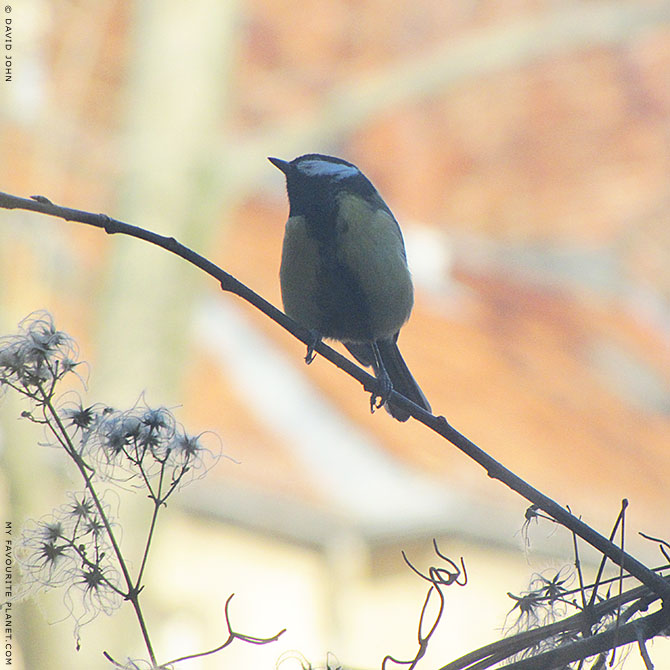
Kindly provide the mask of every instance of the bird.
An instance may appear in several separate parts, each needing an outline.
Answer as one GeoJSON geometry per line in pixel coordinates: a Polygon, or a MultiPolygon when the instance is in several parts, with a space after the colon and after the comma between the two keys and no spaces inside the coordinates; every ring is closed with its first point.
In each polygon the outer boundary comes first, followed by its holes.
{"type": "Polygon", "coordinates": [[[285,175],[290,214],[285,227],[280,268],[280,285],[285,314],[314,334],[314,343],[308,350],[306,362],[312,362],[314,345],[323,338],[341,342],[360,364],[373,369],[379,388],[371,397],[371,410],[384,406],[391,416],[404,423],[409,417],[409,412],[389,399],[391,388],[430,413],[431,407],[404,360],[397,345],[399,331],[409,318],[413,305],[413,285],[407,262],[404,241],[398,222],[378,191],[358,167],[342,158],[310,152],[288,161],[272,157],[267,159],[285,175]]]}

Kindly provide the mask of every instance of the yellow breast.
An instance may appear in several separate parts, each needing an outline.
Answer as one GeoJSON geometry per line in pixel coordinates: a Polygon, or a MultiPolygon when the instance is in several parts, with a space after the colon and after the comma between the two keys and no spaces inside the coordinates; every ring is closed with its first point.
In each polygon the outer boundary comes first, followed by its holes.
{"type": "Polygon", "coordinates": [[[372,329],[376,339],[394,336],[409,317],[413,304],[413,287],[404,252],[404,246],[401,233],[397,223],[387,211],[379,209],[374,211],[366,201],[358,197],[346,196],[341,199],[337,225],[338,253],[342,261],[357,278],[362,291],[369,304],[372,329]]]}
{"type": "Polygon", "coordinates": [[[345,341],[366,341],[393,337],[409,317],[413,302],[412,282],[406,263],[402,238],[398,225],[387,211],[380,209],[375,210],[361,197],[344,193],[340,196],[337,220],[333,222],[316,222],[333,227],[315,234],[302,215],[291,217],[286,225],[280,273],[282,296],[286,313],[304,326],[321,332],[324,336],[345,341]]]}

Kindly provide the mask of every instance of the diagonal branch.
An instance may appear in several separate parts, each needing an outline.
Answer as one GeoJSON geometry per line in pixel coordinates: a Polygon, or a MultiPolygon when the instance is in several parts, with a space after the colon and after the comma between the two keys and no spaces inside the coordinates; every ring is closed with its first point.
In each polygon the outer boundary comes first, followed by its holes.
{"type": "MultiPolygon", "coordinates": [[[[314,334],[299,325],[274,306],[234,277],[220,268],[210,261],[179,242],[175,238],[160,235],[137,226],[114,219],[104,214],[100,214],[59,206],[42,196],[24,198],[0,192],[0,208],[27,210],[103,229],[109,234],[123,234],[140,239],[167,250],[199,268],[217,280],[223,290],[234,294],[251,304],[285,329],[306,345],[314,344],[314,334]]],[[[313,347],[316,351],[362,384],[369,393],[376,389],[375,379],[364,370],[339,353],[320,341],[313,347]]],[[[394,399],[403,397],[396,394],[394,399]]]]}
{"type": "MultiPolygon", "coordinates": [[[[219,281],[222,290],[233,293],[257,308],[305,344],[310,345],[325,358],[361,383],[366,391],[373,392],[377,389],[375,378],[322,342],[314,343],[312,334],[234,277],[172,237],[165,237],[139,227],[113,219],[104,214],[97,214],[56,205],[43,196],[34,196],[28,199],[0,192],[0,208],[28,210],[101,228],[109,234],[121,233],[138,238],[165,249],[191,263],[219,281]]],[[[500,481],[538,507],[639,580],[660,597],[670,602],[670,583],[596,531],[497,461],[451,426],[444,416],[435,417],[393,390],[390,397],[396,405],[406,410],[416,419],[451,443],[485,469],[490,477],[500,481]]]]}

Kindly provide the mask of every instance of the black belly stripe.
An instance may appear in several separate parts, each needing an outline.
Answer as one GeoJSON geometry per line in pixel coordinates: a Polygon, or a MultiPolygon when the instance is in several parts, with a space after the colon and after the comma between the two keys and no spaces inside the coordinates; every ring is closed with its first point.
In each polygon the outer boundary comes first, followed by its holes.
{"type": "Polygon", "coordinates": [[[316,298],[323,321],[320,330],[324,336],[342,341],[364,342],[372,340],[370,310],[368,301],[362,290],[358,279],[345,264],[341,263],[337,257],[332,242],[320,241],[320,265],[318,275],[318,284],[319,290],[316,298]]]}

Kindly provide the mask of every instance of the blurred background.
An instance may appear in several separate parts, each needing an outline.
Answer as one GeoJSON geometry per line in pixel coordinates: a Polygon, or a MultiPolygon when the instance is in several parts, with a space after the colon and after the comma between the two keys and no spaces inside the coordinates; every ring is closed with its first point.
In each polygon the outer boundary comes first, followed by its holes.
{"type": "MultiPolygon", "coordinates": [[[[668,477],[670,461],[670,2],[659,0],[597,1],[387,0],[194,0],[190,2],[10,0],[12,80],[0,82],[0,189],[20,196],[43,195],[59,204],[111,216],[179,239],[279,306],[278,267],[287,206],[283,176],[265,159],[320,151],[354,161],[374,182],[402,225],[415,282],[416,305],[399,345],[435,411],[505,465],[607,535],[625,497],[629,500],[627,549],[654,566],[664,562],[654,545],[638,536],[638,531],[670,540],[668,477]]],[[[0,333],[11,333],[26,314],[44,307],[77,342],[90,371],[85,400],[129,408],[143,392],[148,404],[170,406],[190,431],[215,430],[230,458],[172,500],[160,522],[143,598],[160,660],[215,647],[228,637],[222,607],[232,592],[232,624],[243,633],[268,637],[287,626],[281,641],[263,648],[238,643],[216,656],[189,662],[188,668],[274,667],[280,655],[300,652],[316,666],[331,652],[347,667],[378,668],[385,654],[412,659],[426,585],[404,565],[401,549],[421,571],[437,563],[431,544],[468,567],[468,586],[449,588],[443,621],[432,641],[425,667],[437,667],[499,636],[518,617],[506,592],[521,593],[532,575],[573,563],[571,536],[543,521],[524,526],[525,503],[455,449],[412,421],[401,425],[382,412],[370,415],[368,394],[321,358],[305,367],[303,345],[178,258],[137,240],[26,212],[0,210],[0,333]]],[[[15,668],[108,668],[103,649],[119,660],[145,656],[129,606],[84,628],[78,653],[59,592],[15,606],[15,668]]],[[[40,428],[17,419],[24,405],[7,395],[0,407],[0,517],[18,530],[28,517],[41,517],[81,486],[58,452],[38,447],[40,428]]],[[[122,496],[123,547],[135,564],[151,511],[148,500],[122,496]]],[[[650,648],[654,661],[669,663],[670,645],[660,640],[650,648]]],[[[586,574],[593,576],[593,556],[583,549],[586,574]]],[[[634,650],[625,668],[644,667],[634,650]]]]}

